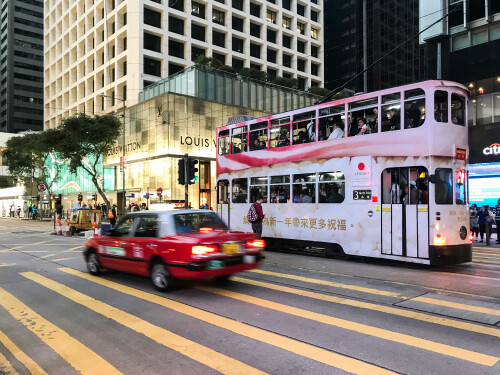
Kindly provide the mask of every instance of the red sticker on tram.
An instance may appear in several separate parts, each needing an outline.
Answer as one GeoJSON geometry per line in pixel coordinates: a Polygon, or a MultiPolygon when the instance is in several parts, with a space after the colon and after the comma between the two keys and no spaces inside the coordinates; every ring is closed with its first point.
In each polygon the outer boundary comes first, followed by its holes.
{"type": "Polygon", "coordinates": [[[362,171],[363,169],[364,171],[365,165],[364,163],[363,163],[359,163],[358,166],[358,170],[362,171]]]}

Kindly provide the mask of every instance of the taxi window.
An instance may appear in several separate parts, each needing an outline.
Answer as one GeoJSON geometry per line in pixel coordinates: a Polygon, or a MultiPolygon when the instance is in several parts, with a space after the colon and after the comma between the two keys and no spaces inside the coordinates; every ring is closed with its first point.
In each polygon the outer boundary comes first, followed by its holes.
{"type": "Polygon", "coordinates": [[[156,216],[148,216],[144,217],[140,217],[139,222],[137,228],[135,232],[135,237],[150,238],[154,238],[159,237],[159,224],[158,220],[156,216]]]}
{"type": "Polygon", "coordinates": [[[129,233],[132,227],[133,221],[133,217],[131,216],[127,216],[121,220],[113,230],[113,236],[127,236],[129,233]]]}
{"type": "Polygon", "coordinates": [[[189,233],[200,232],[200,228],[205,228],[215,230],[221,230],[226,229],[226,227],[220,218],[214,213],[187,213],[183,214],[178,214],[174,215],[174,221],[176,229],[176,233],[189,233]]]}

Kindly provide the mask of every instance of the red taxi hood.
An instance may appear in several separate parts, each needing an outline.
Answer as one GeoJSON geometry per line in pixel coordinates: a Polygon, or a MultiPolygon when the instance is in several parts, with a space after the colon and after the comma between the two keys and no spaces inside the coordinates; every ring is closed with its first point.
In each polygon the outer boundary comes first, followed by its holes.
{"type": "Polygon", "coordinates": [[[252,233],[241,232],[233,231],[226,231],[215,231],[207,233],[197,232],[180,234],[169,237],[171,238],[182,241],[186,243],[199,243],[210,242],[214,243],[233,242],[237,242],[251,240],[261,237],[259,235],[252,233]]]}

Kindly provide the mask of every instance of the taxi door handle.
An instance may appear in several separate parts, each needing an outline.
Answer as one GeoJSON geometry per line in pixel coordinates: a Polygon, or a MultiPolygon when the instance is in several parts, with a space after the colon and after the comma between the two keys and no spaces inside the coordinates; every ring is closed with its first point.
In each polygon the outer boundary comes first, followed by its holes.
{"type": "Polygon", "coordinates": [[[148,247],[151,247],[154,248],[158,246],[155,244],[147,244],[148,247]]]}

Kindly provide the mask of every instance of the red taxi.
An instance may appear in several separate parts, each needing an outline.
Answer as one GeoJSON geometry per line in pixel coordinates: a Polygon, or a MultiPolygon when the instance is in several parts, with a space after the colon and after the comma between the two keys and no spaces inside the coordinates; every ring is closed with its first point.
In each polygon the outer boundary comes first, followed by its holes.
{"type": "Polygon", "coordinates": [[[264,258],[262,253],[266,244],[257,234],[229,231],[221,220],[214,212],[205,210],[180,210],[178,211],[142,211],[127,214],[114,228],[99,237],[89,239],[85,244],[84,257],[89,273],[96,275],[103,269],[111,269],[150,277],[154,287],[158,290],[165,291],[171,287],[173,279],[201,279],[211,277],[226,279],[232,274],[257,267],[264,258]]]}

